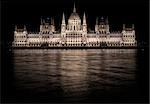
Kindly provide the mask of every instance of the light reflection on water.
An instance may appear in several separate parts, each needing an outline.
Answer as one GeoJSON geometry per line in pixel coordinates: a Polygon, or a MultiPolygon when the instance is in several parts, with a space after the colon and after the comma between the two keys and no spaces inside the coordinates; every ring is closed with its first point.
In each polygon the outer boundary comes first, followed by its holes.
{"type": "Polygon", "coordinates": [[[112,94],[114,95],[119,93],[120,94],[130,93],[129,92],[134,89],[136,81],[135,77],[136,67],[137,67],[136,63],[136,59],[137,49],[103,49],[71,50],[58,50],[60,49],[53,50],[39,50],[37,49],[33,50],[26,49],[24,50],[13,50],[14,55],[13,60],[14,60],[14,64],[15,84],[17,91],[24,92],[26,94],[34,95],[38,94],[43,96],[65,97],[65,100],[78,100],[74,98],[82,99],[86,99],[94,97],[107,96],[107,97],[112,94]]]}

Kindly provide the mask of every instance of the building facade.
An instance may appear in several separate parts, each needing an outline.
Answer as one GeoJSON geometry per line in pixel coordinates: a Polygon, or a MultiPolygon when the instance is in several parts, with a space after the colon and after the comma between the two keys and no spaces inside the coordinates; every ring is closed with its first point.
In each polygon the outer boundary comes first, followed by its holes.
{"type": "Polygon", "coordinates": [[[92,32],[88,31],[87,28],[86,16],[84,12],[82,22],[81,19],[76,11],[75,4],[74,6],[73,12],[70,16],[67,22],[65,20],[65,14],[63,13],[62,17],[61,30],[60,32],[56,31],[55,27],[54,20],[52,17],[50,21],[44,20],[46,19],[41,19],[40,31],[36,33],[28,33],[28,32],[25,26],[24,27],[23,29],[18,29],[17,26],[15,27],[14,36],[14,41],[12,42],[12,46],[15,47],[136,47],[137,45],[135,34],[134,26],[133,23],[131,28],[126,28],[124,23],[122,32],[112,32],[112,34],[109,30],[109,27],[108,18],[103,19],[105,18],[102,17],[98,22],[98,18],[96,19],[95,30],[92,32]]]}

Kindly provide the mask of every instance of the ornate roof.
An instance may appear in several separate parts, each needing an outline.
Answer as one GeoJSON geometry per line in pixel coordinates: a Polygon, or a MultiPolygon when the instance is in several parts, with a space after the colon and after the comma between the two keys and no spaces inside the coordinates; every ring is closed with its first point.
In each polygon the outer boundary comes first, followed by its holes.
{"type": "Polygon", "coordinates": [[[80,19],[79,15],[75,12],[73,12],[69,18],[71,20],[77,19],[78,21],[80,19]]]}
{"type": "Polygon", "coordinates": [[[74,6],[73,12],[69,18],[70,20],[74,20],[75,19],[80,20],[80,18],[78,14],[76,12],[75,3],[74,6]]]}

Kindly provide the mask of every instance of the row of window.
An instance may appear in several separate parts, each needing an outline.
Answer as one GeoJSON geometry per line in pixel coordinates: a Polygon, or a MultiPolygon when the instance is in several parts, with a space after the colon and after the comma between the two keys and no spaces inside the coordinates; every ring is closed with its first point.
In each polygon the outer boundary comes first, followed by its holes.
{"type": "Polygon", "coordinates": [[[122,37],[136,37],[133,35],[125,35],[122,37]]]}
{"type": "MultiPolygon", "coordinates": [[[[71,38],[71,37],[74,38],[78,37],[82,37],[82,33],[81,35],[79,34],[66,34],[66,37],[71,38]]],[[[42,38],[53,38],[55,36],[42,36],[42,38]]],[[[97,36],[100,38],[107,38],[107,36],[97,36]]],[[[27,37],[30,38],[39,38],[39,36],[35,36],[33,37],[27,37]]],[[[120,36],[110,36],[108,37],[113,37],[118,38],[116,37],[120,38],[120,36]]],[[[135,37],[133,36],[123,36],[126,37],[135,37]]],[[[95,36],[86,36],[89,37],[97,37],[95,36]]],[[[20,38],[20,37],[14,37],[16,38],[20,38]]],[[[25,35],[24,38],[26,38],[25,35]]],[[[56,37],[61,37],[59,36],[58,36],[56,37]]],[[[21,39],[22,38],[24,37],[21,37],[21,39]]]]}
{"type": "MultiPolygon", "coordinates": [[[[88,46],[103,46],[101,45],[106,46],[135,46],[135,44],[134,43],[126,44],[125,43],[119,44],[120,43],[116,44],[118,43],[114,44],[103,44],[105,43],[100,44],[94,43],[96,44],[86,44],[88,46]]],[[[15,44],[15,46],[41,46],[41,44],[28,44],[30,45],[24,44],[15,44]]],[[[64,45],[71,46],[83,46],[84,44],[66,44],[64,45]]],[[[49,44],[49,46],[55,46],[59,44],[57,44],[49,44]]]]}
{"type": "Polygon", "coordinates": [[[97,37],[102,38],[107,38],[106,34],[105,36],[100,36],[100,35],[97,37]]]}
{"type": "MultiPolygon", "coordinates": [[[[82,34],[66,34],[66,37],[82,37],[82,34]]],[[[127,35],[129,36],[125,35],[122,37],[131,37],[129,38],[134,37],[136,36],[133,35],[127,35]]],[[[13,36],[16,38],[26,38],[26,36],[13,36]]],[[[31,36],[33,37],[29,36],[29,38],[39,38],[39,36],[31,36]]],[[[52,36],[42,36],[42,38],[50,38],[52,36]]],[[[110,34],[110,37],[121,37],[119,36],[111,36],[110,34]]],[[[108,37],[106,35],[104,36],[98,36],[101,37],[108,37]]],[[[93,36],[86,36],[89,37],[95,37],[93,36]]]]}
{"type": "Polygon", "coordinates": [[[81,42],[83,40],[68,40],[65,42],[81,42]]]}
{"type": "Polygon", "coordinates": [[[26,36],[14,36],[14,38],[26,38],[26,36]]]}
{"type": "Polygon", "coordinates": [[[86,45],[93,46],[99,46],[103,45],[104,47],[104,45],[109,46],[134,46],[136,45],[132,43],[130,44],[88,44],[86,45]]]}
{"type": "Polygon", "coordinates": [[[68,35],[74,35],[72,36],[77,35],[83,35],[81,34],[65,34],[68,35]]]}
{"type": "MultiPolygon", "coordinates": [[[[26,36],[15,36],[15,38],[26,38],[26,36]]],[[[28,38],[39,38],[39,36],[28,36],[28,38]]],[[[48,38],[53,37],[55,36],[42,36],[42,38],[48,38]]]]}
{"type": "Polygon", "coordinates": [[[126,42],[134,42],[136,40],[123,40],[126,42]]]}
{"type": "Polygon", "coordinates": [[[52,32],[50,31],[42,31],[42,34],[52,34],[52,32]]]}
{"type": "Polygon", "coordinates": [[[26,44],[15,44],[15,46],[29,46],[26,44]]]}
{"type": "Polygon", "coordinates": [[[81,40],[83,38],[68,38],[65,40],[81,40]]]}
{"type": "Polygon", "coordinates": [[[71,37],[74,38],[78,37],[82,37],[82,34],[66,34],[66,37],[71,38],[71,37]]]}
{"type": "Polygon", "coordinates": [[[81,38],[83,36],[66,36],[66,38],[81,38]]]}
{"type": "Polygon", "coordinates": [[[106,34],[106,31],[99,31],[100,34],[106,34]]]}
{"type": "Polygon", "coordinates": [[[64,46],[84,46],[84,44],[64,44],[64,46]]]}
{"type": "Polygon", "coordinates": [[[79,26],[69,26],[71,27],[67,26],[67,30],[82,30],[81,26],[77,27],[79,26]]]}
{"type": "Polygon", "coordinates": [[[110,37],[119,38],[123,36],[116,35],[114,36],[110,35],[110,37]]]}
{"type": "Polygon", "coordinates": [[[25,41],[13,41],[16,42],[27,42],[25,41]]]}
{"type": "MultiPolygon", "coordinates": [[[[73,40],[72,41],[71,39],[66,41],[70,42],[80,42],[82,40],[73,40]]],[[[135,42],[135,40],[125,40],[125,42],[135,42]]],[[[13,41],[16,42],[27,42],[25,41],[13,41]]],[[[95,41],[94,38],[93,41],[95,41]]],[[[38,43],[40,42],[38,41],[37,41],[38,43]]],[[[34,41],[33,40],[33,42],[34,42],[34,41]]],[[[97,42],[98,42],[98,41],[97,40],[97,42]]]]}
{"type": "Polygon", "coordinates": [[[39,38],[39,36],[28,36],[28,38],[39,38]]]}

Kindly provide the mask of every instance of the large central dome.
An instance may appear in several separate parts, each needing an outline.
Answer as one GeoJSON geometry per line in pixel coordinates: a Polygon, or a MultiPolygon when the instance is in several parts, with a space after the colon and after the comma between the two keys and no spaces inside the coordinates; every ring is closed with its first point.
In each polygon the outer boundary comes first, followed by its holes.
{"type": "Polygon", "coordinates": [[[75,19],[79,20],[80,18],[78,14],[76,12],[75,3],[74,6],[73,12],[69,18],[71,20],[77,20],[75,19]]]}
{"type": "Polygon", "coordinates": [[[73,12],[69,18],[71,20],[75,20],[75,19],[79,20],[80,19],[79,15],[75,12],[73,12]]]}

